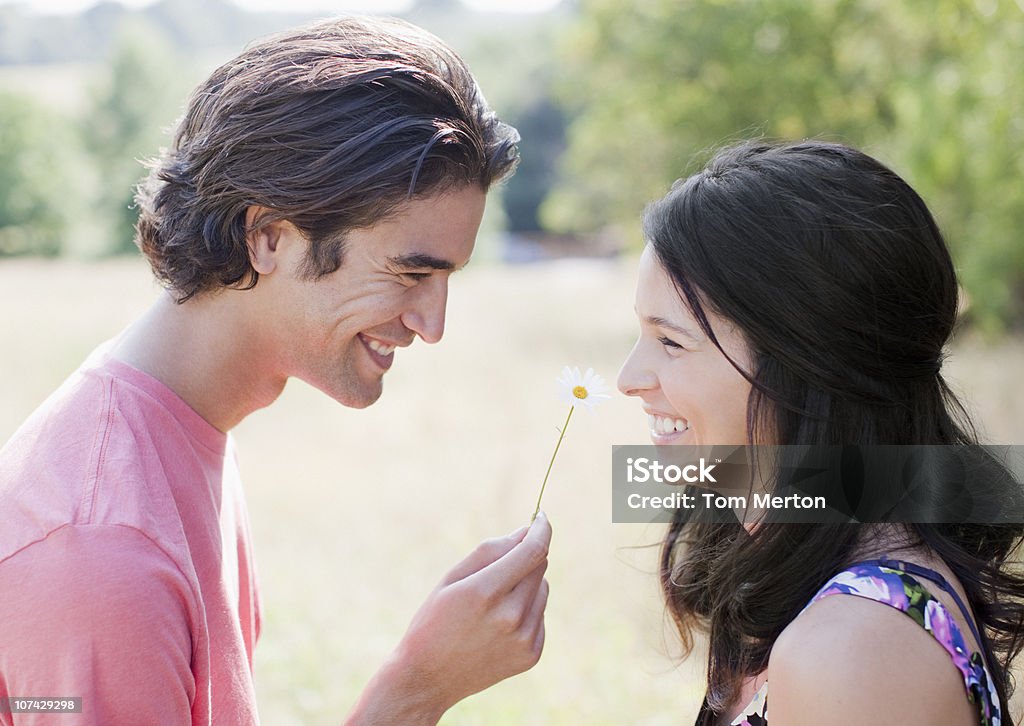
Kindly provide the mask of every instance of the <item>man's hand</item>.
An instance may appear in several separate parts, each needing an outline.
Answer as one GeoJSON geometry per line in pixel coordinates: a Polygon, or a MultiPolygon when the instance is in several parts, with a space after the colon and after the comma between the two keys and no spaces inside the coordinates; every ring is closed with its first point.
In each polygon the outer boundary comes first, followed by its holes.
{"type": "Polygon", "coordinates": [[[370,683],[346,723],[351,724],[435,724],[444,712],[458,701],[533,666],[539,660],[544,642],[544,613],[549,587],[544,577],[552,529],[542,513],[529,528],[524,527],[504,537],[484,541],[449,572],[416,613],[405,636],[389,660],[370,683]]]}

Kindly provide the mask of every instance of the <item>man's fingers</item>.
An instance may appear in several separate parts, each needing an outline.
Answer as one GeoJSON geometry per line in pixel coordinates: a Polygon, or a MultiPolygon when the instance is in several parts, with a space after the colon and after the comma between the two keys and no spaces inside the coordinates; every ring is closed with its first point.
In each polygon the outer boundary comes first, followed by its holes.
{"type": "Polygon", "coordinates": [[[541,656],[545,637],[545,631],[544,614],[548,598],[549,587],[547,579],[543,579],[540,584],[528,615],[524,623],[524,627],[528,628],[527,632],[532,636],[531,650],[529,656],[528,668],[534,666],[541,656]]]}
{"type": "Polygon", "coordinates": [[[503,602],[503,614],[497,622],[499,628],[513,637],[515,646],[512,650],[517,656],[523,658],[520,668],[524,670],[534,666],[539,659],[543,643],[544,615],[548,594],[548,582],[542,575],[546,563],[523,581],[513,594],[518,596],[520,591],[528,592],[530,599],[522,603],[503,602]]]}
{"type": "Polygon", "coordinates": [[[551,527],[545,515],[540,513],[520,542],[516,544],[505,554],[472,576],[485,591],[502,597],[512,590],[546,560],[551,538],[551,527]]]}
{"type": "Polygon", "coordinates": [[[529,616],[548,565],[546,559],[517,584],[507,596],[506,605],[510,611],[516,613],[519,623],[525,623],[529,616]]]}
{"type": "Polygon", "coordinates": [[[451,569],[442,580],[442,585],[446,586],[463,579],[489,565],[504,556],[522,541],[528,530],[528,526],[524,526],[503,537],[491,538],[482,542],[465,558],[451,569]]]}
{"type": "Polygon", "coordinates": [[[545,610],[548,599],[549,587],[548,581],[542,578],[537,588],[534,592],[532,601],[529,604],[529,611],[524,621],[524,626],[533,629],[537,627],[538,621],[542,624],[545,610]]]}
{"type": "Polygon", "coordinates": [[[545,625],[543,620],[541,620],[533,645],[533,658],[534,664],[539,660],[542,653],[545,640],[545,625]]]}

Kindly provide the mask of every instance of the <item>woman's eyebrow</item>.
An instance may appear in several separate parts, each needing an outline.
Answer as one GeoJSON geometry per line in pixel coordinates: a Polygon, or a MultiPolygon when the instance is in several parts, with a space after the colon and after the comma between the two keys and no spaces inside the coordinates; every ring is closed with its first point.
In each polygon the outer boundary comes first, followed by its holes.
{"type": "Polygon", "coordinates": [[[662,317],[656,316],[646,316],[645,321],[650,325],[671,330],[687,337],[696,342],[700,342],[702,338],[693,332],[675,324],[662,317]]]}

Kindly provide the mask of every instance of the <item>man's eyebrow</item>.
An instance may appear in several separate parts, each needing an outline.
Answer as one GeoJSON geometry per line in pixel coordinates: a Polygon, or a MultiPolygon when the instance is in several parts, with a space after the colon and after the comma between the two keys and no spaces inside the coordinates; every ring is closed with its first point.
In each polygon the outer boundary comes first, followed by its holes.
{"type": "Polygon", "coordinates": [[[389,263],[393,266],[402,269],[428,269],[446,271],[454,271],[464,266],[458,267],[451,261],[435,257],[431,255],[423,253],[411,253],[388,258],[389,263]]]}
{"type": "Polygon", "coordinates": [[[664,318],[657,316],[646,316],[645,321],[650,325],[671,330],[687,337],[696,342],[700,342],[701,338],[696,334],[671,322],[664,318]]]}

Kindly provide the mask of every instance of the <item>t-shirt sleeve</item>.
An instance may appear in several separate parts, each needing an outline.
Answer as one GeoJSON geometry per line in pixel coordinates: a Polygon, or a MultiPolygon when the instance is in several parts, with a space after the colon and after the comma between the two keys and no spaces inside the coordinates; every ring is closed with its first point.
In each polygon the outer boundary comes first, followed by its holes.
{"type": "Polygon", "coordinates": [[[187,581],[173,561],[153,542],[136,529],[115,525],[68,525],[0,562],[0,696],[57,698],[82,697],[82,714],[60,716],[0,712],[0,725],[37,726],[67,721],[80,726],[96,724],[190,724],[196,685],[191,668],[192,642],[189,604],[195,600],[187,581]]]}

